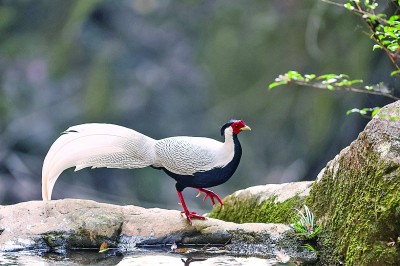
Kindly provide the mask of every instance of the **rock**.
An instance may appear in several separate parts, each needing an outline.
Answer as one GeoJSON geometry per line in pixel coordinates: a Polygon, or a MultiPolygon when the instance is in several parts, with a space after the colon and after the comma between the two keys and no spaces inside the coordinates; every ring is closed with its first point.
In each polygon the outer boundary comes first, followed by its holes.
{"type": "Polygon", "coordinates": [[[303,206],[305,197],[309,194],[312,181],[306,181],[302,182],[296,182],[280,184],[271,184],[251,187],[246,189],[240,190],[224,198],[224,206],[222,209],[218,204],[212,211],[209,216],[215,218],[238,223],[251,222],[278,223],[290,223],[294,213],[293,211],[295,208],[299,209],[303,206]]]}
{"type": "Polygon", "coordinates": [[[351,145],[343,150],[322,170],[313,186],[306,202],[315,215],[322,227],[319,238],[320,254],[322,264],[331,265],[341,264],[350,265],[400,265],[400,119],[400,102],[398,101],[383,108],[368,124],[365,129],[351,145]]]}
{"type": "Polygon", "coordinates": [[[87,200],[65,199],[45,202],[39,201],[33,201],[0,207],[0,251],[11,251],[34,250],[42,252],[64,252],[71,249],[88,248],[99,248],[102,242],[107,242],[109,247],[116,247],[123,252],[128,252],[144,246],[153,245],[164,245],[176,243],[180,245],[194,244],[211,246],[219,244],[225,254],[246,255],[252,254],[267,257],[273,257],[282,251],[292,258],[306,260],[316,260],[315,254],[302,247],[289,226],[282,224],[237,224],[209,218],[204,221],[195,219],[192,226],[188,224],[186,220],[179,211],[158,209],[149,209],[133,206],[119,206],[94,202],[87,200]]]}

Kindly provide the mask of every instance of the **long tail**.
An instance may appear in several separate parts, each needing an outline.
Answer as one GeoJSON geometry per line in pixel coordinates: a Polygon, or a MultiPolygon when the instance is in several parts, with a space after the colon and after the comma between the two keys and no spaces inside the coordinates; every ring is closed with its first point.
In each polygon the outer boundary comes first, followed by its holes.
{"type": "Polygon", "coordinates": [[[46,156],[43,164],[42,173],[42,196],[43,200],[50,200],[55,183],[61,173],[68,168],[76,166],[75,171],[88,167],[97,168],[101,167],[114,168],[141,168],[152,165],[157,166],[155,159],[154,146],[157,141],[131,129],[116,125],[108,124],[83,124],[71,127],[67,130],[54,142],[46,156]]]}

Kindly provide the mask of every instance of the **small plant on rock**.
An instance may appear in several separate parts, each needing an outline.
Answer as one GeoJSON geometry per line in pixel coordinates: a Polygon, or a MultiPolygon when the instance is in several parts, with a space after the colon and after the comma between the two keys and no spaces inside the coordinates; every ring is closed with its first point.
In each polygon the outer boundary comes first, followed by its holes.
{"type": "Polygon", "coordinates": [[[297,213],[297,217],[292,220],[293,222],[293,228],[298,236],[303,239],[306,240],[310,240],[315,239],[318,235],[320,231],[320,228],[314,222],[314,215],[306,205],[304,205],[304,213],[300,210],[296,209],[297,213]]]}

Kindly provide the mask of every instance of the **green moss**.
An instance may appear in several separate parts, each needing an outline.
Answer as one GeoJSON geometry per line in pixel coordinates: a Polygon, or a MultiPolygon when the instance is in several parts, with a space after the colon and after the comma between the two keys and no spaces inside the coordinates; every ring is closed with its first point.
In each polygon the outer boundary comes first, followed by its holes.
{"type": "Polygon", "coordinates": [[[231,195],[224,199],[224,206],[222,209],[219,205],[213,209],[209,216],[215,218],[227,221],[239,223],[253,222],[274,223],[290,223],[293,216],[293,212],[294,208],[301,208],[304,203],[304,199],[297,195],[283,202],[277,202],[276,196],[270,198],[259,203],[257,199],[252,198],[244,200],[242,198],[238,198],[231,195]]]}
{"type": "MultiPolygon", "coordinates": [[[[400,258],[399,243],[392,247],[386,244],[392,240],[397,239],[400,234],[400,171],[399,164],[392,162],[382,161],[369,145],[359,143],[350,147],[349,151],[338,159],[339,169],[336,174],[334,169],[327,168],[322,179],[314,184],[306,203],[313,211],[322,226],[319,239],[321,262],[328,265],[334,265],[342,263],[346,265],[400,265],[400,258]]],[[[360,138],[366,137],[360,134],[360,138]]]]}

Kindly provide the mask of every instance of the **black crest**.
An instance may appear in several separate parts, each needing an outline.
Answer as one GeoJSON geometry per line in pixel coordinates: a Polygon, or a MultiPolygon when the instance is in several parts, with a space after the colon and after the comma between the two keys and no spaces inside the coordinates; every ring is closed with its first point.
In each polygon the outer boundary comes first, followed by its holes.
{"type": "Polygon", "coordinates": [[[232,125],[233,123],[239,121],[239,120],[232,119],[230,120],[225,124],[221,127],[221,136],[225,135],[224,134],[225,129],[232,125]]]}

